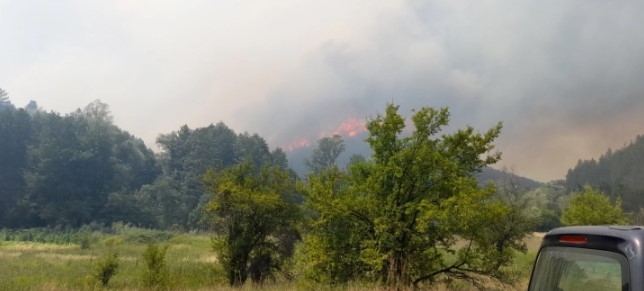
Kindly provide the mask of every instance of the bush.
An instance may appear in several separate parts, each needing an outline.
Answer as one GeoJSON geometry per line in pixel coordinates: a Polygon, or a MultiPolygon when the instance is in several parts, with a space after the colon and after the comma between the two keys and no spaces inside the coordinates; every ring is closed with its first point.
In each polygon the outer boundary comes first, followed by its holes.
{"type": "Polygon", "coordinates": [[[143,253],[143,257],[146,264],[147,269],[143,272],[143,282],[146,287],[158,287],[166,285],[168,281],[168,272],[167,267],[165,261],[165,257],[168,246],[162,247],[157,246],[156,244],[150,243],[146,249],[143,253]]]}
{"type": "Polygon", "coordinates": [[[618,197],[613,205],[608,196],[598,190],[587,185],[581,192],[574,193],[567,208],[564,212],[561,218],[562,224],[566,226],[581,225],[607,225],[624,224],[628,223],[628,216],[622,211],[621,204],[621,199],[618,197]]]}
{"type": "Polygon", "coordinates": [[[72,244],[76,243],[82,246],[80,248],[89,247],[88,243],[92,243],[97,241],[104,235],[98,231],[92,231],[85,226],[79,229],[72,229],[67,227],[56,226],[54,227],[21,229],[12,230],[6,229],[1,230],[0,238],[2,238],[6,241],[26,241],[44,243],[67,244],[72,244]]]}
{"type": "Polygon", "coordinates": [[[94,276],[101,284],[105,288],[108,284],[110,279],[116,274],[119,264],[118,257],[117,253],[113,252],[108,254],[98,261],[96,268],[96,272],[94,276]]]}
{"type": "Polygon", "coordinates": [[[145,243],[157,243],[166,241],[170,239],[174,236],[174,232],[158,230],[135,227],[128,224],[124,224],[121,222],[117,222],[113,223],[111,228],[113,233],[122,236],[124,240],[128,242],[145,243]]]}
{"type": "Polygon", "coordinates": [[[80,235],[80,248],[84,250],[90,248],[91,243],[89,234],[85,233],[84,233],[80,235]]]}

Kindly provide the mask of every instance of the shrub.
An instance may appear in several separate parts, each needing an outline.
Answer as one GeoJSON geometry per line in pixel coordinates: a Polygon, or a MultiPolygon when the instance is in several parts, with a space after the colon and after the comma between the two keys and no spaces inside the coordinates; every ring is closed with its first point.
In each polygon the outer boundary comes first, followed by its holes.
{"type": "Polygon", "coordinates": [[[162,247],[157,246],[156,244],[150,243],[146,249],[143,253],[143,257],[146,264],[147,269],[143,272],[143,282],[146,287],[155,287],[164,286],[168,281],[168,272],[167,267],[165,261],[165,257],[168,246],[162,247]]]}
{"type": "Polygon", "coordinates": [[[84,250],[90,248],[91,243],[89,234],[85,233],[84,233],[80,235],[80,248],[84,250]]]}
{"type": "Polygon", "coordinates": [[[114,252],[106,255],[98,261],[96,268],[96,272],[94,276],[101,284],[102,286],[106,287],[111,279],[116,273],[119,265],[118,254],[114,252]]]}
{"type": "Polygon", "coordinates": [[[170,239],[174,236],[174,232],[151,229],[141,228],[121,223],[123,222],[114,222],[111,228],[113,233],[121,236],[124,240],[128,242],[145,243],[157,243],[166,241],[170,239]]]}
{"type": "Polygon", "coordinates": [[[581,192],[574,193],[567,208],[563,213],[561,220],[562,224],[566,226],[581,225],[597,225],[624,224],[628,223],[628,216],[622,211],[621,204],[621,199],[618,197],[613,205],[610,200],[603,192],[586,185],[581,192]]]}

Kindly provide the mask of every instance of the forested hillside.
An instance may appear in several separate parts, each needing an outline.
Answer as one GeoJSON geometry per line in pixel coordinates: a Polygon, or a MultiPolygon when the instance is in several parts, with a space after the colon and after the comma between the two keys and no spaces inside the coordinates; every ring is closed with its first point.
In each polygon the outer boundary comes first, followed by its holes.
{"type": "Polygon", "coordinates": [[[3,225],[15,227],[54,225],[54,224],[76,226],[94,221],[111,221],[123,219],[119,212],[129,199],[114,199],[119,195],[126,195],[153,181],[161,171],[156,164],[153,152],[146,147],[142,141],[113,125],[107,105],[98,101],[67,115],[36,110],[30,111],[9,106],[0,112],[0,135],[3,139],[0,150],[2,163],[0,167],[0,195],[3,199],[1,220],[3,225]]]}
{"type": "Polygon", "coordinates": [[[301,279],[323,284],[344,284],[357,280],[366,280],[390,286],[424,286],[461,279],[476,283],[484,277],[503,283],[517,282],[517,273],[506,272],[517,253],[526,251],[523,239],[535,226],[542,213],[530,210],[522,189],[513,184],[500,184],[496,187],[482,186],[474,175],[501,159],[493,144],[503,128],[500,123],[480,134],[470,127],[447,134],[440,134],[442,128],[448,125],[450,115],[447,108],[422,107],[410,117],[414,127],[405,135],[406,118],[398,113],[399,106],[389,104],[386,113],[368,121],[366,142],[371,150],[370,156],[351,155],[347,166],[338,166],[338,158],[346,149],[341,135],[321,138],[305,162],[310,171],[306,177],[299,177],[289,168],[285,152],[278,148],[271,151],[265,140],[257,134],[237,133],[222,123],[194,129],[184,126],[173,132],[159,135],[157,143],[163,150],[156,155],[139,139],[114,125],[108,105],[97,101],[66,115],[43,111],[33,102],[26,108],[17,108],[2,94],[0,114],[0,208],[0,229],[39,227],[75,229],[90,225],[135,225],[153,228],[180,230],[208,229],[214,233],[213,248],[231,285],[240,286],[249,278],[258,284],[279,274],[290,280],[296,270],[291,259],[295,256],[301,279]]]}
{"type": "Polygon", "coordinates": [[[566,186],[569,191],[577,191],[582,189],[584,185],[589,185],[599,189],[610,196],[614,199],[620,196],[623,201],[623,208],[628,211],[637,214],[644,205],[644,136],[637,136],[634,140],[624,147],[614,151],[610,149],[597,160],[593,159],[589,160],[580,160],[574,169],[569,170],[566,177],[566,186]]]}
{"type": "Polygon", "coordinates": [[[150,227],[166,228],[170,227],[193,228],[198,226],[201,215],[201,206],[210,199],[203,189],[201,177],[208,168],[220,170],[243,160],[249,160],[258,165],[268,163],[287,169],[286,154],[279,149],[271,152],[263,138],[245,133],[239,135],[222,123],[203,128],[191,129],[185,126],[174,132],[158,136],[158,144],[165,150],[157,156],[142,141],[113,124],[108,105],[97,101],[66,115],[40,110],[34,102],[25,108],[16,108],[3,91],[0,95],[0,182],[0,227],[35,227],[61,225],[75,227],[92,222],[106,224],[119,221],[150,227]]]}
{"type": "Polygon", "coordinates": [[[480,184],[484,185],[485,183],[492,182],[502,182],[509,179],[516,183],[518,187],[522,189],[529,190],[533,190],[540,187],[544,185],[543,183],[505,171],[495,169],[490,167],[486,167],[479,173],[476,176],[480,184]]]}
{"type": "MultiPolygon", "coordinates": [[[[97,101],[66,115],[40,110],[34,101],[24,108],[18,108],[11,103],[6,93],[2,91],[0,102],[0,188],[0,227],[34,227],[59,225],[78,226],[93,222],[108,224],[120,221],[148,227],[189,229],[199,227],[204,207],[213,195],[204,190],[202,176],[209,169],[220,171],[248,159],[256,166],[272,165],[296,175],[290,168],[286,153],[279,148],[271,151],[265,140],[257,134],[237,133],[222,123],[194,129],[184,126],[173,132],[159,135],[157,143],[163,151],[156,155],[142,141],[114,125],[108,105],[97,101]]],[[[372,154],[366,143],[366,135],[347,142],[341,140],[343,147],[336,157],[342,169],[355,157],[363,158],[372,154]]],[[[509,174],[485,167],[477,176],[480,185],[505,179],[509,174]]],[[[290,155],[299,165],[299,177],[306,177],[309,169],[304,166],[314,149],[299,150],[307,155],[290,155]]],[[[532,180],[512,175],[512,179],[524,190],[537,188],[540,184],[532,180]]]]}

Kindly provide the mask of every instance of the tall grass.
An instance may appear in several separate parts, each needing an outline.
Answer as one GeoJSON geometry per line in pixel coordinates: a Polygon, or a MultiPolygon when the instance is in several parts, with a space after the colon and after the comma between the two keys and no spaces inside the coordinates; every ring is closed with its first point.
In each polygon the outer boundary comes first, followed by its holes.
{"type": "Polygon", "coordinates": [[[103,287],[106,287],[111,279],[116,273],[118,269],[119,264],[118,255],[115,251],[106,255],[98,261],[96,268],[96,272],[94,275],[96,279],[100,282],[103,287]]]}
{"type": "MultiPolygon", "coordinates": [[[[96,290],[103,289],[101,280],[97,280],[98,266],[113,253],[118,253],[118,271],[110,275],[106,289],[118,290],[152,290],[147,288],[142,276],[148,267],[143,254],[148,247],[148,240],[159,240],[158,244],[169,246],[164,256],[167,280],[163,289],[174,290],[251,290],[255,289],[268,290],[292,290],[303,289],[336,290],[331,286],[302,285],[298,282],[279,281],[262,286],[255,286],[250,283],[244,285],[241,289],[229,287],[224,273],[211,249],[211,236],[206,234],[196,234],[149,230],[126,225],[118,225],[104,228],[102,231],[86,228],[82,230],[58,229],[59,233],[52,229],[33,229],[17,231],[9,230],[0,230],[0,290],[96,290]],[[87,249],[80,248],[77,235],[89,232],[92,242],[91,247],[87,249]],[[25,241],[28,236],[41,241],[25,241]]],[[[520,254],[515,262],[515,267],[524,271],[526,280],[522,284],[515,286],[516,290],[525,290],[529,273],[538,243],[530,245],[528,254],[520,254]]],[[[379,286],[356,282],[340,287],[345,290],[379,290],[379,286]]],[[[468,290],[472,287],[462,283],[458,288],[462,290],[468,290]]],[[[436,290],[449,290],[443,286],[436,290]]]]}
{"type": "Polygon", "coordinates": [[[53,228],[36,228],[12,230],[8,229],[0,229],[0,240],[5,241],[37,242],[44,243],[65,244],[80,243],[84,238],[89,239],[98,239],[94,236],[101,236],[102,232],[95,232],[93,233],[85,229],[74,229],[58,227],[53,228]]]}
{"type": "Polygon", "coordinates": [[[168,249],[168,246],[160,247],[153,243],[149,243],[143,254],[144,261],[147,268],[146,269],[143,274],[143,282],[146,287],[162,287],[166,285],[168,281],[168,271],[165,260],[166,253],[168,249]]]}
{"type": "Polygon", "coordinates": [[[209,235],[191,234],[181,234],[173,232],[148,229],[118,223],[109,227],[95,226],[88,226],[77,229],[59,227],[51,228],[37,228],[16,230],[0,229],[0,290],[68,290],[93,289],[101,287],[103,281],[96,279],[102,276],[111,289],[135,289],[145,287],[141,277],[146,264],[142,255],[148,243],[161,242],[173,246],[166,253],[167,284],[168,289],[196,289],[213,287],[221,281],[216,279],[219,272],[215,272],[213,256],[209,246],[210,239],[209,235]],[[106,258],[118,251],[118,273],[113,261],[106,263],[106,258]],[[80,247],[89,240],[91,247],[80,247]]]}

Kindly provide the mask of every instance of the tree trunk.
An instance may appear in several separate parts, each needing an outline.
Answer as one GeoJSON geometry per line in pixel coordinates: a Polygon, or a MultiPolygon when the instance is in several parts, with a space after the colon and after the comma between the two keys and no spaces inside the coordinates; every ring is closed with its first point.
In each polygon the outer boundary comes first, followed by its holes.
{"type": "Polygon", "coordinates": [[[388,265],[387,281],[389,285],[396,286],[404,286],[409,285],[409,277],[407,273],[407,267],[408,263],[403,253],[399,252],[395,252],[389,256],[388,265]]]}

